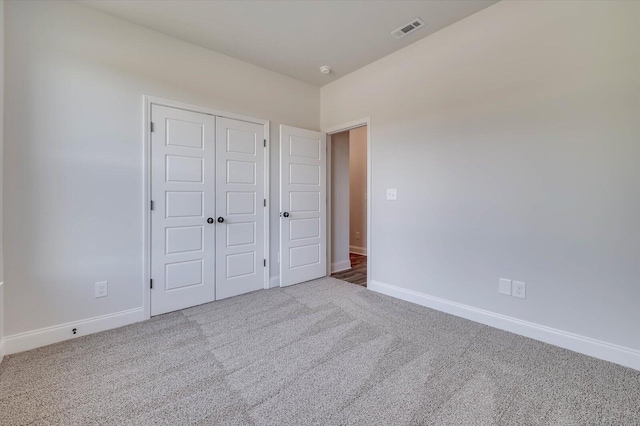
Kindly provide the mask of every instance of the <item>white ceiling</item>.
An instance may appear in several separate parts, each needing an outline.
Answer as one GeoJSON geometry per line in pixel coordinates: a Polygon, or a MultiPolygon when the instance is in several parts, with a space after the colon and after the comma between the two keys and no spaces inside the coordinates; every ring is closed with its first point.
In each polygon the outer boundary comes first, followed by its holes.
{"type": "Polygon", "coordinates": [[[324,85],[495,3],[498,0],[440,0],[418,1],[389,0],[385,1],[366,0],[332,1],[299,0],[295,1],[271,0],[239,0],[235,1],[191,0],[79,0],[85,5],[174,37],[289,76],[317,86],[324,85]],[[389,33],[416,17],[421,17],[428,25],[399,40],[389,33]],[[333,71],[328,75],[320,74],[319,67],[323,65],[330,65],[333,71]]]}

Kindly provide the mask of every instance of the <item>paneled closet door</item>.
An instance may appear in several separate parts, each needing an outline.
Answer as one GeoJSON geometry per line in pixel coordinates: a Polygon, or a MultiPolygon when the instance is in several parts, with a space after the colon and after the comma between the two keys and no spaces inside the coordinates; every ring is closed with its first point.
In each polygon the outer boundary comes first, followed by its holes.
{"type": "Polygon", "coordinates": [[[216,299],[221,299],[265,288],[265,278],[264,274],[266,263],[264,234],[266,210],[264,196],[265,168],[264,125],[220,117],[216,117],[216,292],[216,299]]]}
{"type": "Polygon", "coordinates": [[[156,315],[214,301],[214,258],[215,170],[215,116],[162,106],[152,105],[151,118],[154,128],[151,134],[151,187],[153,207],[151,214],[151,277],[153,281],[151,292],[151,315],[156,315]]]}

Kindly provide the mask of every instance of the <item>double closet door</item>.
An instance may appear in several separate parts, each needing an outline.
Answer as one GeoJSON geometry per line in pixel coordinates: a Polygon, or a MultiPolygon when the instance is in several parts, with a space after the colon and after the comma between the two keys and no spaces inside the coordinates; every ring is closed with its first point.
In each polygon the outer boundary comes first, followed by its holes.
{"type": "Polygon", "coordinates": [[[151,226],[151,315],[157,315],[265,288],[265,173],[264,125],[153,104],[151,108],[151,193],[152,203],[151,226]]]}

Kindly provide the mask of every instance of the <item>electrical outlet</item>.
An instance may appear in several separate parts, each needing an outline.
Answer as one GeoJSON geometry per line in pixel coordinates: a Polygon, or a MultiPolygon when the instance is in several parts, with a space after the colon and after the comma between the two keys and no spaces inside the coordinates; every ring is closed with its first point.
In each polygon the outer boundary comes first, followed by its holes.
{"type": "Polygon", "coordinates": [[[360,232],[356,232],[355,234],[355,238],[359,240],[360,238],[360,232]]]}
{"type": "Polygon", "coordinates": [[[501,294],[512,296],[512,281],[507,279],[500,278],[499,281],[499,287],[498,292],[501,294]]]}
{"type": "Polygon", "coordinates": [[[513,281],[512,286],[512,296],[524,299],[526,298],[526,286],[525,282],[513,281]]]}
{"type": "Polygon", "coordinates": [[[108,293],[108,281],[102,281],[100,282],[96,282],[95,285],[95,298],[107,297],[108,293]]]}
{"type": "Polygon", "coordinates": [[[397,200],[397,189],[395,188],[387,188],[386,193],[386,199],[389,200],[397,200]]]}

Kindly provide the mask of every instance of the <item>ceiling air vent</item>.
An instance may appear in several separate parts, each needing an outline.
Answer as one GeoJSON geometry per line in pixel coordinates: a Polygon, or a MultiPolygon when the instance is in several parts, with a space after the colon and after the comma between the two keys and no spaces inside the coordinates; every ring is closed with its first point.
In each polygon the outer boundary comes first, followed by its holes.
{"type": "Polygon", "coordinates": [[[424,21],[420,18],[416,18],[399,28],[390,33],[398,39],[402,38],[416,30],[426,25],[424,21]]]}

